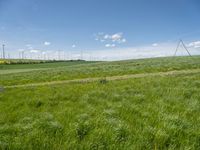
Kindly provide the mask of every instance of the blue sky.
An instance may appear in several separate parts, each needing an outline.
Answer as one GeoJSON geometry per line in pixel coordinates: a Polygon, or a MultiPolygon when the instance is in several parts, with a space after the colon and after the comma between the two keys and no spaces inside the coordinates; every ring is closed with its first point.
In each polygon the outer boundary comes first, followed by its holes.
{"type": "Polygon", "coordinates": [[[44,54],[50,51],[52,56],[59,50],[72,55],[80,55],[80,51],[94,55],[93,57],[98,57],[112,59],[110,55],[119,54],[114,59],[130,58],[123,55],[130,56],[129,52],[133,52],[142,55],[147,52],[146,56],[154,56],[155,51],[162,51],[161,55],[155,54],[155,56],[170,55],[174,49],[172,49],[179,38],[182,38],[193,51],[197,54],[200,46],[200,1],[198,0],[58,0],[0,0],[0,44],[5,43],[6,45],[7,53],[16,57],[19,51],[24,51],[27,53],[39,53],[44,54]]]}

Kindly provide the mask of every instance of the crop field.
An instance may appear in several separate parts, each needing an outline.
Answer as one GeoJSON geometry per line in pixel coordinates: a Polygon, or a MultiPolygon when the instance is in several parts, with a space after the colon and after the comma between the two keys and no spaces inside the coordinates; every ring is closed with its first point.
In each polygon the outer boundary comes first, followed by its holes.
{"type": "Polygon", "coordinates": [[[200,149],[200,56],[194,56],[190,57],[175,57],[144,59],[109,62],[89,62],[85,61],[63,62],[54,62],[38,64],[4,64],[0,65],[0,149],[4,150],[11,149],[35,150],[40,149],[50,150],[81,149],[90,149],[94,150],[99,149],[152,150],[178,150],[196,150],[200,149]]]}

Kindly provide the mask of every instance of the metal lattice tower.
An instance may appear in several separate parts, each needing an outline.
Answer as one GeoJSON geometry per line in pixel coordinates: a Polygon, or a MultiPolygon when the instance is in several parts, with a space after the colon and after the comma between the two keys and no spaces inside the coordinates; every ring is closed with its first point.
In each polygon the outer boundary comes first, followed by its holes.
{"type": "Polygon", "coordinates": [[[176,56],[178,50],[181,44],[182,44],[184,49],[185,49],[189,56],[192,56],[184,43],[182,39],[180,39],[177,46],[174,56],[176,56]]]}

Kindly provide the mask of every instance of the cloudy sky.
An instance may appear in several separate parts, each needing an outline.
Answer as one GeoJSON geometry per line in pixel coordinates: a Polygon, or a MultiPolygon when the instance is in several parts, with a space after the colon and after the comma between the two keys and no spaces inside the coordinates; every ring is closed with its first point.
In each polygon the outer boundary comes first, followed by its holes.
{"type": "MultiPolygon", "coordinates": [[[[24,0],[0,0],[0,44],[6,44],[6,57],[21,57],[22,51],[28,57],[37,58],[54,59],[75,58],[113,60],[137,58],[165,56],[169,56],[174,54],[178,40],[182,38],[192,54],[200,54],[200,0],[110,0],[24,0]]],[[[187,54],[181,46],[178,55],[185,55],[187,54]]]]}

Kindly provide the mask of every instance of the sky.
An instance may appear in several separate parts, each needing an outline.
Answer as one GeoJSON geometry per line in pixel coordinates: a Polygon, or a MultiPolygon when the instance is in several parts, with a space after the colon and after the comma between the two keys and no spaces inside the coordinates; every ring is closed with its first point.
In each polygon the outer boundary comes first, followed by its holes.
{"type": "MultiPolygon", "coordinates": [[[[40,59],[86,59],[113,60],[130,59],[152,57],[170,56],[174,54],[178,40],[182,39],[192,54],[196,55],[200,54],[200,0],[58,0],[0,0],[0,45],[5,44],[6,57],[22,57],[22,52],[27,58],[40,59]]],[[[178,55],[188,55],[181,46],[178,55]]]]}

